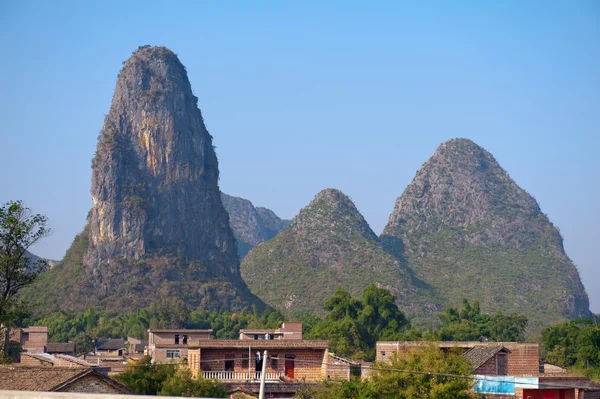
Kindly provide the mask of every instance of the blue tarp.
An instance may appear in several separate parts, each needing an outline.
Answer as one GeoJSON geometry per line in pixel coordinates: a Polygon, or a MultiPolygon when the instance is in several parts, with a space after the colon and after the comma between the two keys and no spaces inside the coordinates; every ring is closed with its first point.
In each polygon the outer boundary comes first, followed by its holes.
{"type": "Polygon", "coordinates": [[[538,388],[539,384],[538,378],[532,377],[497,376],[476,375],[474,378],[474,391],[478,393],[514,395],[515,393],[515,388],[538,388]]]}

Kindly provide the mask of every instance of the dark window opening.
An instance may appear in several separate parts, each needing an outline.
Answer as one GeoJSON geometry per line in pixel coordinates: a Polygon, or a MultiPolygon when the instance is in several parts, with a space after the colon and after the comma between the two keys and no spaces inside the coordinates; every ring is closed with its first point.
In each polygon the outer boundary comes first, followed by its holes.
{"type": "Polygon", "coordinates": [[[225,371],[234,371],[235,362],[235,358],[233,354],[226,354],[225,357],[225,371]]]}
{"type": "Polygon", "coordinates": [[[271,358],[271,367],[273,370],[277,370],[278,366],[278,361],[277,356],[275,353],[271,358]]]}
{"type": "Polygon", "coordinates": [[[184,346],[186,343],[187,345],[188,337],[187,335],[183,335],[183,342],[184,346]]]}
{"type": "Polygon", "coordinates": [[[258,334],[255,334],[254,337],[255,340],[258,340],[258,334]]]}
{"type": "Polygon", "coordinates": [[[249,366],[249,358],[247,354],[243,354],[242,357],[242,368],[246,368],[246,370],[249,366]]]}
{"type": "Polygon", "coordinates": [[[180,336],[179,335],[175,335],[174,342],[175,344],[179,344],[179,340],[180,336]]]}

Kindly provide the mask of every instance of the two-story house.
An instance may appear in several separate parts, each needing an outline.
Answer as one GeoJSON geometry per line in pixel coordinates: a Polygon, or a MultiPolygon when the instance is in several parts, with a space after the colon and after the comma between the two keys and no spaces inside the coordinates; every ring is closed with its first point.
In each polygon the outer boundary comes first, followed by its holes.
{"type": "Polygon", "coordinates": [[[148,339],[147,354],[152,357],[152,362],[169,362],[178,361],[182,358],[188,358],[188,349],[190,342],[209,340],[213,329],[148,329],[148,339]]]}

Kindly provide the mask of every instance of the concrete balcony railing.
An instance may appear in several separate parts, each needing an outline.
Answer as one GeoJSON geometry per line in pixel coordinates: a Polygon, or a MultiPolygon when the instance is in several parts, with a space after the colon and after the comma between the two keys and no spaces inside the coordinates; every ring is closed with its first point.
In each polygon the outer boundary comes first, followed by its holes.
{"type": "MultiPolygon", "coordinates": [[[[216,379],[220,381],[253,381],[260,382],[261,372],[246,372],[224,371],[202,371],[202,377],[205,379],[216,379]]],[[[270,381],[279,380],[285,373],[279,372],[267,372],[265,376],[266,381],[270,381]]]]}

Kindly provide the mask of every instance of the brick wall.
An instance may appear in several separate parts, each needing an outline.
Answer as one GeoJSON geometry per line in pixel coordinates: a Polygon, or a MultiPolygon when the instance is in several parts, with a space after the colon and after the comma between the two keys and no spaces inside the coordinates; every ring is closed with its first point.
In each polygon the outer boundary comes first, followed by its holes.
{"type": "Polygon", "coordinates": [[[190,342],[190,340],[197,340],[201,339],[204,340],[210,338],[210,332],[202,333],[170,332],[153,332],[152,335],[153,341],[148,344],[161,345],[165,344],[167,345],[171,345],[175,344],[175,335],[179,335],[180,339],[179,344],[182,346],[187,346],[182,344],[183,335],[188,335],[188,345],[190,342]]]}
{"type": "Polygon", "coordinates": [[[85,366],[81,364],[65,359],[59,357],[55,357],[54,362],[54,366],[57,367],[81,368],[86,368],[89,366],[85,366]]]}
{"type": "Polygon", "coordinates": [[[503,345],[511,351],[508,355],[507,361],[508,365],[508,375],[537,375],[539,372],[539,344],[525,344],[503,343],[503,345]]]}
{"type": "Polygon", "coordinates": [[[21,354],[20,364],[23,366],[32,367],[53,367],[53,364],[49,362],[40,360],[26,354],[27,353],[22,353],[24,354],[21,354]]]}
{"type": "Polygon", "coordinates": [[[30,352],[44,352],[47,344],[48,335],[47,331],[41,331],[39,332],[35,331],[30,332],[23,332],[22,339],[22,347],[30,352]]]}
{"type": "Polygon", "coordinates": [[[487,361],[478,368],[475,370],[474,374],[483,375],[497,375],[497,360],[496,356],[494,356],[487,361]]]}
{"type": "Polygon", "coordinates": [[[186,357],[187,359],[189,350],[188,350],[187,346],[180,346],[182,347],[155,348],[152,355],[154,361],[159,362],[170,362],[174,361],[178,362],[180,358],[186,357]],[[180,350],[180,355],[179,359],[167,359],[167,350],[180,350]]]}
{"type": "Polygon", "coordinates": [[[94,393],[101,394],[99,393],[114,394],[122,394],[122,392],[99,378],[94,376],[88,375],[62,388],[57,392],[71,392],[90,393],[94,393]]]}

